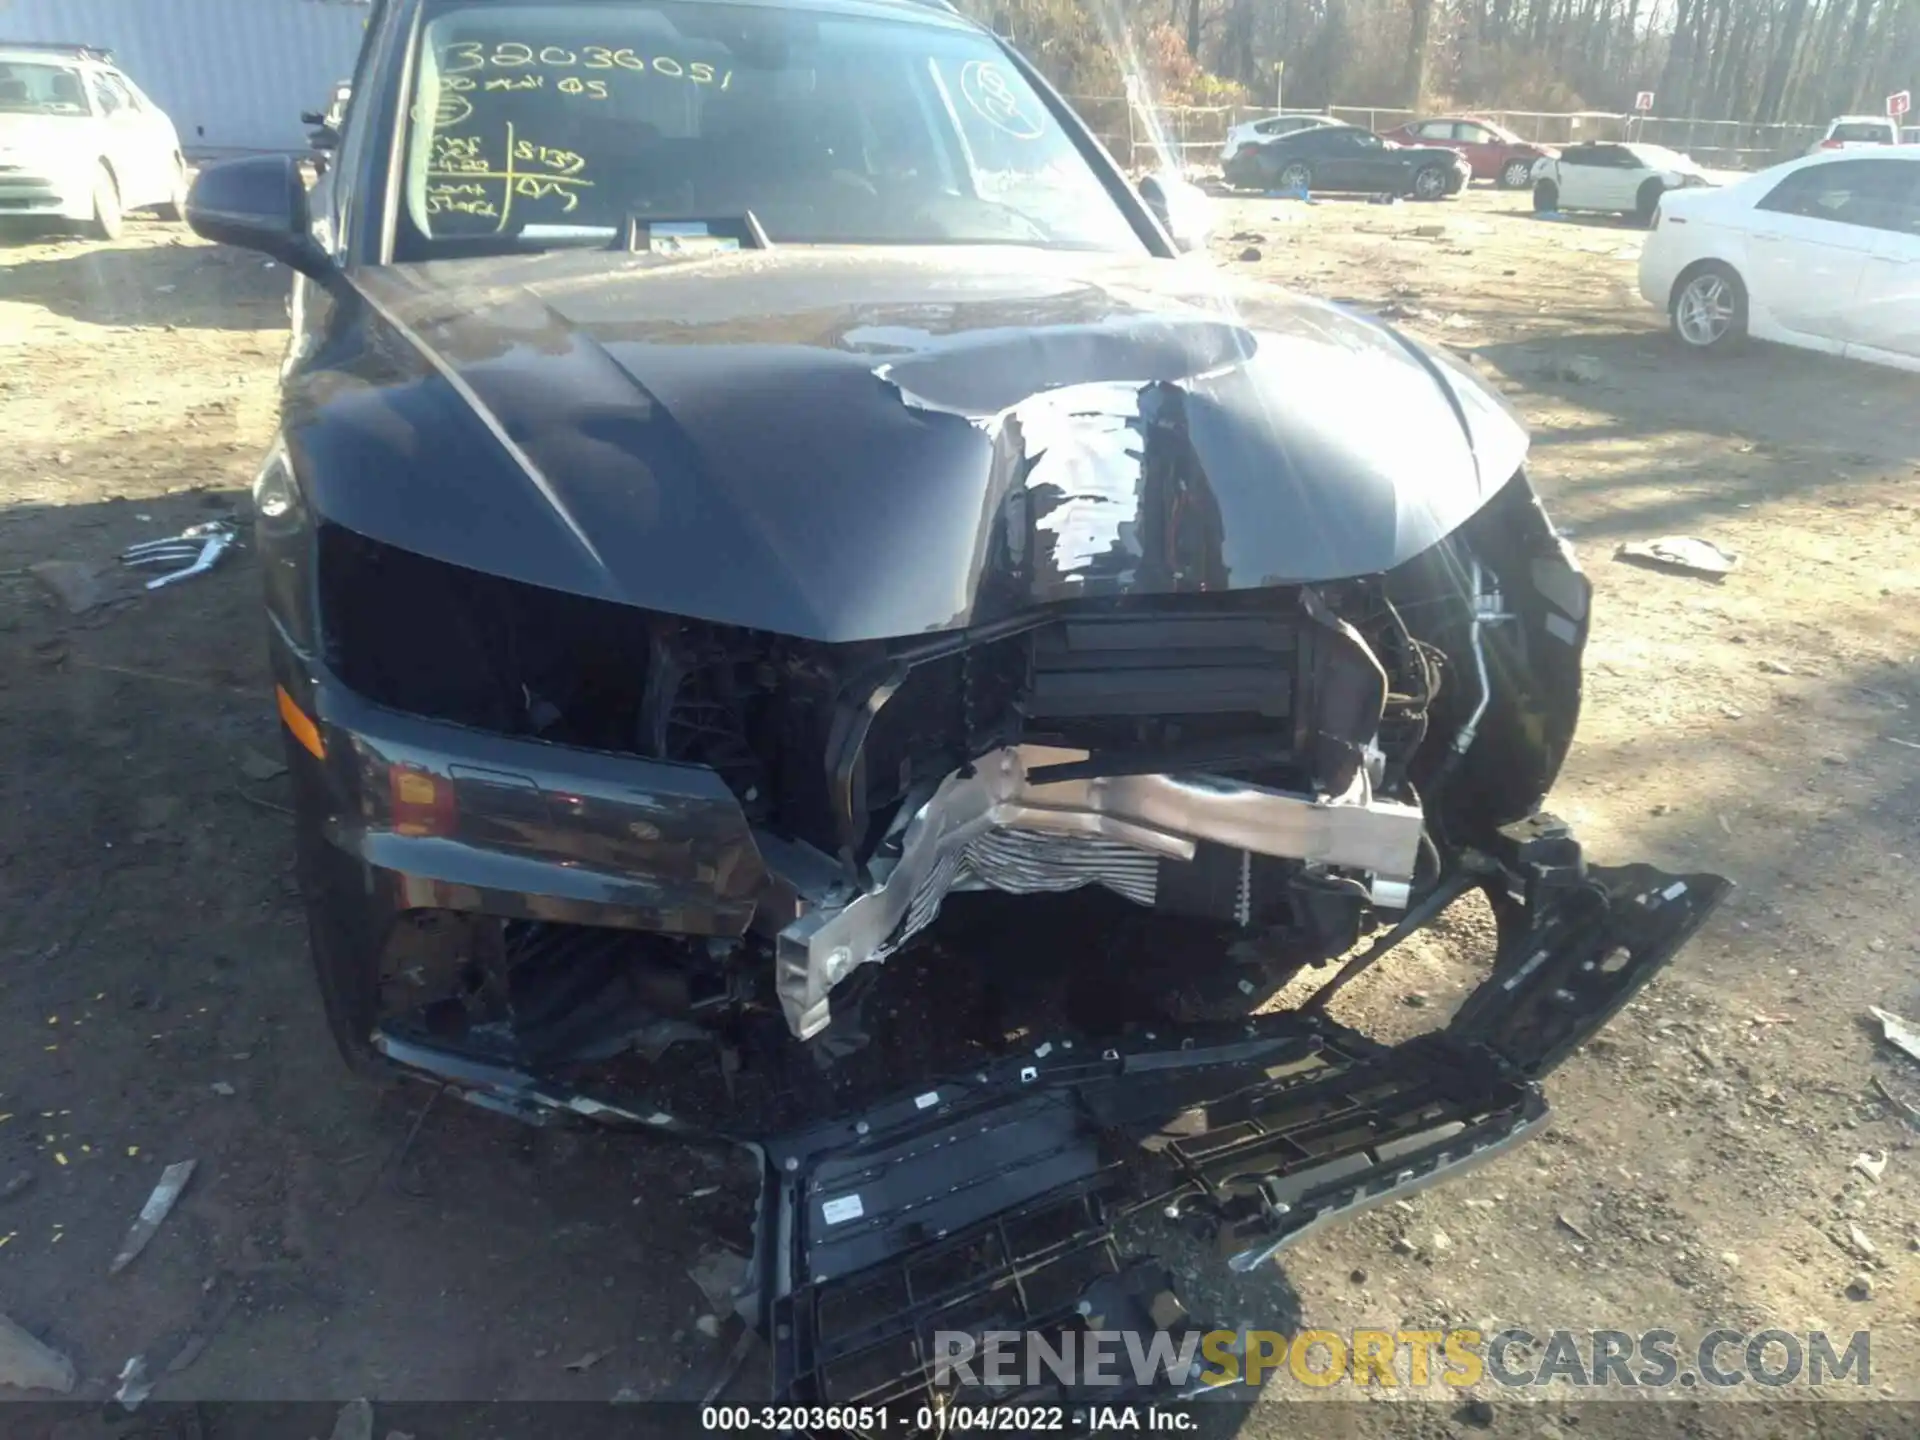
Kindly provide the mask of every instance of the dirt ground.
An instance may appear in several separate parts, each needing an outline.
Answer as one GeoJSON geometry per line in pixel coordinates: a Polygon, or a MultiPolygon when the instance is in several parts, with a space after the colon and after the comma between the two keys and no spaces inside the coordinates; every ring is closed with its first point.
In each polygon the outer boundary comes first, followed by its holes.
{"type": "MultiPolygon", "coordinates": [[[[746,1242],[739,1176],[719,1157],[612,1136],[537,1131],[406,1088],[350,1082],[328,1042],[306,962],[251,557],[151,594],[105,570],[106,604],[74,616],[27,567],[46,559],[105,565],[126,544],[236,509],[272,430],[287,273],[148,220],[111,246],[53,239],[0,247],[0,1186],[0,1309],[74,1359],[82,1396],[104,1400],[128,1357],[145,1355],[162,1399],[603,1399],[703,1394],[731,1348],[685,1269],[703,1247],[746,1242]],[[199,1172],[155,1242],[120,1275],[107,1266],[164,1164],[192,1158],[199,1172]]],[[[1176,1256],[1194,1310],[1227,1325],[1398,1328],[1440,1326],[1872,1331],[1871,1397],[1920,1400],[1920,1158],[1915,1134],[1872,1082],[1920,1104],[1920,1067],[1881,1045],[1863,1017],[1870,1004],[1920,1018],[1920,665],[1920,380],[1783,350],[1707,365],[1679,356],[1633,287],[1639,233],[1620,225],[1536,221],[1520,196],[1478,190],[1440,206],[1223,200],[1217,263],[1379,312],[1474,359],[1533,425],[1535,477],[1599,587],[1582,736],[1555,799],[1600,860],[1721,871],[1740,887],[1709,928],[1592,1047],[1553,1077],[1551,1132],[1461,1181],[1309,1238],[1251,1281],[1176,1256]],[[1722,584],[1617,563],[1619,543],[1675,533],[1706,536],[1742,558],[1722,584]],[[1862,1152],[1888,1161],[1878,1182],[1849,1166],[1862,1152]]],[[[1339,1017],[1392,1037],[1438,1023],[1479,977],[1486,919],[1465,906],[1440,931],[1349,989],[1339,1017]]],[[[1570,1435],[1498,1397],[1491,1418],[1444,1407],[1393,1421],[1394,1433],[1570,1435]]],[[[1769,1391],[1744,1434],[1809,1434],[1808,1412],[1769,1391]]],[[[1284,1411],[1262,1406],[1243,1433],[1281,1434],[1284,1411]]],[[[1338,1423],[1380,1434],[1377,1405],[1338,1423]]]]}

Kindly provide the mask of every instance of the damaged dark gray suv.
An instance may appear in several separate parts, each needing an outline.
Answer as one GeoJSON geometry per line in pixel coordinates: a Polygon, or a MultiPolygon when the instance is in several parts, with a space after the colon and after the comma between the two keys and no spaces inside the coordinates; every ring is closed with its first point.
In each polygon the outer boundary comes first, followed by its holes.
{"type": "MultiPolygon", "coordinates": [[[[1539,811],[1575,731],[1591,589],[1528,486],[1525,433],[1500,399],[1450,358],[1338,308],[1232,280],[1180,254],[1194,199],[1172,178],[1132,186],[1062,100],[1005,43],[941,5],[899,0],[390,0],[374,11],[336,163],[310,195],[291,161],[256,157],[207,168],[189,203],[201,235],[266,251],[298,271],[281,435],[255,487],[277,694],[296,781],[299,858],[322,997],[348,1057],[423,1074],[528,1119],[563,1114],[750,1143],[766,1165],[754,1280],[742,1307],[773,1337],[783,1397],[848,1403],[924,1391],[929,1325],[1077,1323],[1091,1286],[1121,1286],[1162,1326],[1161,1278],[1117,1256],[1110,1227],[1133,1208],[1192,1217],[1246,1270],[1319,1221],[1438,1178],[1522,1136],[1546,1114],[1537,1082],[1671,957],[1723,897],[1724,880],[1590,865],[1565,827],[1539,811]],[[902,1074],[899,1093],[769,1127],[727,1102],[690,1112],[672,1101],[694,1071],[739,1079],[739,1036],[758,1019],[816,1070],[857,1047],[875,978],[956,960],[926,943],[965,891],[999,892],[1014,919],[1064,892],[1103,891],[1185,976],[1222,983],[1241,1013],[1015,1038],[963,1073],[902,1074]],[[1443,1030],[1386,1047],[1330,1019],[1331,994],[1470,890],[1499,921],[1488,979],[1443,1030]],[[1268,1004],[1291,979],[1340,962],[1304,1004],[1268,1004]]],[[[1072,964],[1118,986],[1128,962],[1091,944],[1072,964]]]]}

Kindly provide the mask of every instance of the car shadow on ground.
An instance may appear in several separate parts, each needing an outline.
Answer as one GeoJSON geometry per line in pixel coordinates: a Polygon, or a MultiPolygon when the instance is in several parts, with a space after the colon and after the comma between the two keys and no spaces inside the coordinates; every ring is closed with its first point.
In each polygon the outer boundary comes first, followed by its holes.
{"type": "Polygon", "coordinates": [[[121,242],[101,242],[51,233],[17,237],[0,252],[0,302],[39,307],[66,318],[99,325],[160,326],[187,329],[263,330],[284,328],[288,272],[244,251],[201,244],[182,227],[154,222],[131,222],[121,242]]]}
{"type": "Polygon", "coordinates": [[[1552,481],[1553,502],[1587,534],[1616,536],[1684,529],[1737,509],[1854,480],[1870,481],[1920,455],[1920,412],[1914,408],[1912,378],[1888,368],[1759,343],[1726,358],[1697,357],[1664,333],[1615,331],[1545,336],[1475,347],[1470,354],[1483,373],[1569,407],[1533,429],[1533,467],[1551,468],[1556,450],[1604,440],[1617,446],[1605,468],[1552,481]],[[1729,446],[1744,459],[1738,479],[1697,486],[1694,471],[1709,452],[1722,461],[1729,446]],[[1822,403],[1793,403],[1795,397],[1830,397],[1822,403]],[[1644,502],[1620,503],[1629,493],[1645,495],[1644,502]],[[1606,513],[1583,514],[1585,499],[1606,513]]]}

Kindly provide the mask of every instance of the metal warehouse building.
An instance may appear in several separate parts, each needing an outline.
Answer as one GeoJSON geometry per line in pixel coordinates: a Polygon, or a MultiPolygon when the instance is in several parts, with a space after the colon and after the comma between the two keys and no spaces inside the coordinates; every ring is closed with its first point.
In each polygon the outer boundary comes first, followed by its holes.
{"type": "Polygon", "coordinates": [[[242,151],[305,151],[308,142],[300,111],[324,109],[333,85],[350,77],[370,10],[368,0],[0,0],[0,45],[10,41],[67,42],[103,46],[173,120],[190,157],[242,151]]]}

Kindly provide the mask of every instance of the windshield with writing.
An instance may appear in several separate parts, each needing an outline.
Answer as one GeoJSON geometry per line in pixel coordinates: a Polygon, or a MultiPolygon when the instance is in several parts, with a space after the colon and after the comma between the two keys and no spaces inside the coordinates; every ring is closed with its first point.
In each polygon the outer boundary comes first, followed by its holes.
{"type": "Polygon", "coordinates": [[[29,62],[0,61],[0,113],[25,113],[80,116],[88,114],[80,73],[69,67],[29,62]]]}
{"type": "Polygon", "coordinates": [[[732,234],[749,211],[773,243],[922,244],[993,243],[1140,252],[1144,245],[1097,175],[1037,95],[988,37],[953,26],[842,11],[673,0],[537,2],[519,4],[447,4],[428,10],[409,117],[402,256],[608,239],[637,219],[660,232],[732,234]]]}

